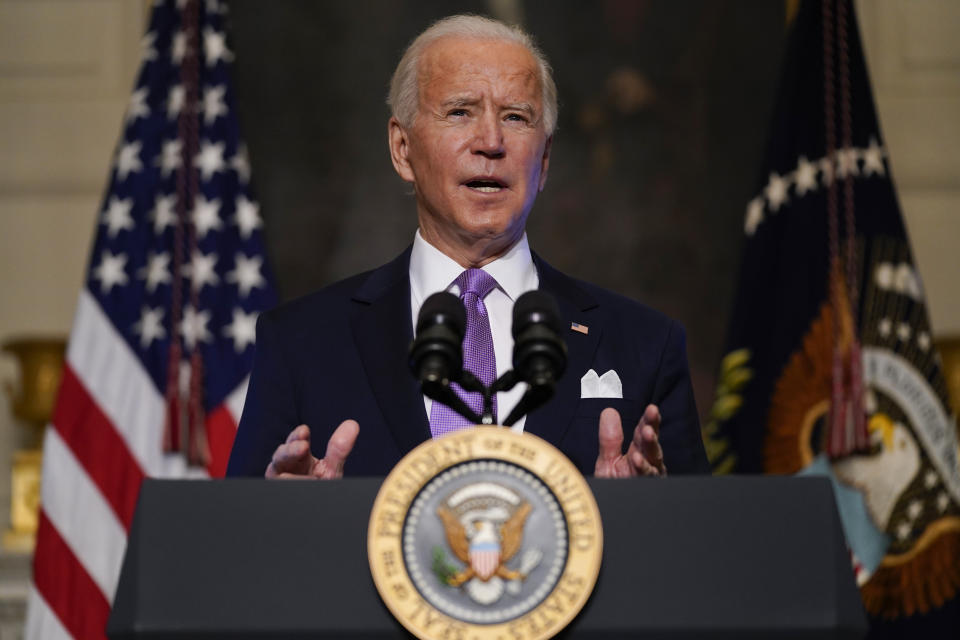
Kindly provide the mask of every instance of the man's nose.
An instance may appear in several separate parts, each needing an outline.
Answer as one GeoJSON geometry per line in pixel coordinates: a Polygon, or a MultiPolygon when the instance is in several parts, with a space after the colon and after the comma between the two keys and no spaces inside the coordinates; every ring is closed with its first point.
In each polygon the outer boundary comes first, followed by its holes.
{"type": "Polygon", "coordinates": [[[505,154],[503,131],[501,124],[497,116],[491,113],[486,113],[476,122],[476,129],[472,149],[473,153],[484,155],[490,157],[499,157],[505,154]]]}

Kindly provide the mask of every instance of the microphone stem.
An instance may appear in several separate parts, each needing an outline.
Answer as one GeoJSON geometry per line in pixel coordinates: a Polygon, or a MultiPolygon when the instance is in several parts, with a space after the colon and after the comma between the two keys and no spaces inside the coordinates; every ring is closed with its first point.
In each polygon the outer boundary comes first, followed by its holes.
{"type": "Polygon", "coordinates": [[[491,388],[484,386],[482,391],[483,401],[483,407],[482,424],[487,425],[491,425],[495,424],[495,418],[493,415],[493,394],[491,388]]]}

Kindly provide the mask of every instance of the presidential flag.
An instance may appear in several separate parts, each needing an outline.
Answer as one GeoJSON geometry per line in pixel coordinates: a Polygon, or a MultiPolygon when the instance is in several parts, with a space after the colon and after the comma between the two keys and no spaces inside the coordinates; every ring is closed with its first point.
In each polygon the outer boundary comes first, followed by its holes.
{"type": "Polygon", "coordinates": [[[96,230],[85,283],[79,297],[61,389],[45,438],[40,519],[26,626],[27,639],[103,638],[142,478],[223,476],[243,402],[252,359],[257,314],[275,304],[275,294],[265,262],[262,220],[250,187],[250,169],[240,137],[229,73],[231,54],[224,31],[225,6],[215,0],[169,0],[155,4],[143,43],[142,66],[127,109],[96,230]]]}
{"type": "Polygon", "coordinates": [[[716,473],[814,473],[832,476],[855,573],[871,623],[871,637],[960,638],[960,495],[956,419],[948,410],[947,389],[931,334],[924,290],[910,249],[871,92],[853,6],[849,0],[803,1],[791,29],[761,180],[744,214],[744,250],[726,354],[722,359],[716,400],[703,434],[716,473]]]}

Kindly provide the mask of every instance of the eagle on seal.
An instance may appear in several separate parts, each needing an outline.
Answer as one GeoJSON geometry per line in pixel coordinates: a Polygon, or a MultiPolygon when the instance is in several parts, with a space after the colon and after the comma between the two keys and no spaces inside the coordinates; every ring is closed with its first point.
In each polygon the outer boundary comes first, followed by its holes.
{"type": "Polygon", "coordinates": [[[475,530],[472,536],[468,536],[466,527],[453,512],[444,506],[438,507],[437,514],[442,520],[448,545],[459,560],[467,565],[465,569],[448,578],[447,583],[456,588],[475,577],[485,582],[495,575],[507,580],[524,579],[525,575],[518,571],[513,571],[504,566],[518,551],[522,542],[524,525],[531,511],[530,503],[524,502],[500,527],[498,532],[493,522],[483,519],[473,523],[475,530]]]}

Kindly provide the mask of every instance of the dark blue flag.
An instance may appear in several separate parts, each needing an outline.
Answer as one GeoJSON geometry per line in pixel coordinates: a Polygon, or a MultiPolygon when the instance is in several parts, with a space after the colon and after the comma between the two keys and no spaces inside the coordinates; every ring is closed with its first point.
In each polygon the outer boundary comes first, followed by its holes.
{"type": "Polygon", "coordinates": [[[703,433],[715,472],[820,474],[832,476],[856,576],[871,623],[871,637],[958,638],[960,634],[960,481],[955,417],[949,413],[946,385],[932,340],[923,287],[910,249],[873,100],[852,3],[846,0],[804,1],[792,25],[761,179],[745,213],[745,244],[726,355],[721,362],[717,399],[703,433]]]}

